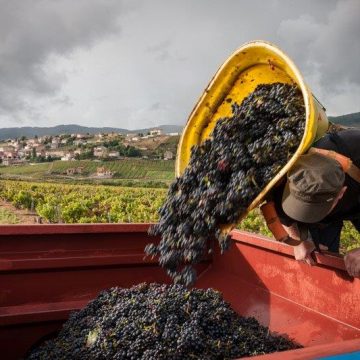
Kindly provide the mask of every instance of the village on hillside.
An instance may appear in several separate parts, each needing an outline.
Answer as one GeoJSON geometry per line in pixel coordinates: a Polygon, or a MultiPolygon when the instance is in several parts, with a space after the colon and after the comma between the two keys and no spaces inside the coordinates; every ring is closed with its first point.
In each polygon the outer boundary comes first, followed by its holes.
{"type": "Polygon", "coordinates": [[[180,133],[170,133],[164,134],[161,129],[150,130],[146,133],[132,133],[126,134],[118,133],[80,134],[66,134],[28,138],[24,137],[13,139],[8,139],[0,144],[0,164],[3,166],[9,166],[24,165],[28,163],[50,162],[56,160],[70,161],[73,160],[118,160],[123,158],[134,157],[146,159],[157,159],[172,160],[174,157],[174,146],[167,147],[166,144],[176,144],[180,133]]]}

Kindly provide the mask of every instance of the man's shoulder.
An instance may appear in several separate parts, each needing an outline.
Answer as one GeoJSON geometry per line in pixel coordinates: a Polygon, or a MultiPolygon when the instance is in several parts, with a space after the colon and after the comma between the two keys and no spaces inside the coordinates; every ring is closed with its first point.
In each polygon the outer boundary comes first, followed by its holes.
{"type": "Polygon", "coordinates": [[[346,148],[356,158],[358,158],[360,154],[360,149],[359,145],[360,141],[360,129],[348,129],[337,132],[336,135],[328,133],[318,140],[312,145],[315,147],[320,148],[328,150],[333,150],[341,153],[345,152],[341,148],[341,143],[345,144],[346,148]],[[334,139],[334,135],[338,137],[340,141],[340,143],[334,139]]]}

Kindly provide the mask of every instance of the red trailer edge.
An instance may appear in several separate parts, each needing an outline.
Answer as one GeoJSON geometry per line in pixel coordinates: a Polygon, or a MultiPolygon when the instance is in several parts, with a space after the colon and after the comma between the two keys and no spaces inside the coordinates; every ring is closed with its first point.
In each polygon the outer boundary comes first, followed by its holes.
{"type": "MultiPolygon", "coordinates": [[[[147,235],[148,224],[88,224],[84,225],[14,225],[0,226],[0,353],[2,359],[20,359],[30,348],[56,332],[72,311],[80,309],[103,289],[115,286],[128,287],[141,282],[154,282],[169,283],[169,279],[155,261],[144,257],[144,248],[147,243],[155,240],[147,235]]],[[[216,252],[212,258],[206,259],[198,266],[199,277],[196,287],[212,287],[222,292],[225,298],[240,315],[253,316],[273,331],[287,335],[305,347],[301,349],[255,357],[251,359],[276,359],[279,355],[283,359],[311,359],[323,356],[349,352],[360,349],[360,280],[347,276],[342,258],[316,253],[317,265],[312,267],[294,260],[291,247],[265,237],[235,230],[232,234],[233,242],[231,249],[222,255],[216,252]]]]}

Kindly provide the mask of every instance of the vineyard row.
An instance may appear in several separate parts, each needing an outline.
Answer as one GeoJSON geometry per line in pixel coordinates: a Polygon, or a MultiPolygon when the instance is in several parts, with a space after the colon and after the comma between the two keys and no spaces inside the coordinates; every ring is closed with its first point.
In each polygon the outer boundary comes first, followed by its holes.
{"type": "Polygon", "coordinates": [[[53,184],[43,183],[45,184],[17,181],[0,181],[0,197],[5,200],[12,203],[15,207],[34,211],[49,223],[103,223],[154,222],[158,220],[157,211],[164,201],[166,194],[166,190],[162,189],[132,188],[105,186],[53,184]]]}
{"type": "MultiPolygon", "coordinates": [[[[22,181],[0,180],[0,198],[12,203],[15,207],[34,211],[46,221],[50,223],[125,223],[156,222],[158,218],[158,210],[164,202],[167,193],[167,189],[117,187],[113,186],[87,185],[74,185],[43,183],[35,183],[22,181]]],[[[272,236],[258,210],[253,210],[239,225],[240,229],[272,236]]],[[[341,252],[360,246],[360,235],[349,221],[346,222],[341,234],[341,252]]]]}

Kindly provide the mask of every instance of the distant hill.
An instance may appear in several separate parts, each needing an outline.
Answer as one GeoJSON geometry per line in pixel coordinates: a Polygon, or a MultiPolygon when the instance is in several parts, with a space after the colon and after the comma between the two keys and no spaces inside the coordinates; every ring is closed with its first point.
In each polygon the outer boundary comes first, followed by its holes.
{"type": "MultiPolygon", "coordinates": [[[[52,127],[24,127],[0,128],[0,140],[19,138],[23,136],[30,138],[36,135],[40,136],[49,135],[69,134],[78,133],[86,134],[87,133],[91,134],[104,133],[117,132],[125,134],[130,133],[146,133],[153,129],[161,129],[165,134],[172,133],[181,133],[183,129],[183,126],[173,125],[162,125],[155,127],[131,130],[122,128],[106,127],[89,127],[72,124],[67,125],[60,125],[52,127]]],[[[329,121],[346,126],[360,128],[360,112],[339,116],[329,116],[329,121]]]]}
{"type": "Polygon", "coordinates": [[[333,117],[331,116],[329,116],[329,121],[334,122],[332,123],[340,124],[346,126],[360,128],[360,112],[356,112],[358,113],[353,113],[345,115],[333,117]]]}
{"type": "Polygon", "coordinates": [[[161,126],[150,128],[140,129],[132,130],[128,130],[128,132],[135,133],[139,132],[140,133],[145,133],[153,129],[161,129],[164,134],[175,133],[181,133],[183,129],[183,126],[173,125],[159,125],[161,126]]]}
{"type": "Polygon", "coordinates": [[[161,125],[161,126],[143,129],[128,130],[128,129],[108,127],[88,127],[72,124],[68,125],[60,125],[52,127],[24,127],[4,128],[0,128],[0,140],[9,139],[19,138],[23,136],[30,138],[36,135],[40,136],[49,135],[69,134],[80,133],[84,134],[88,133],[91,134],[104,133],[117,132],[126,134],[129,133],[147,132],[153,129],[161,129],[165,133],[182,132],[183,127],[175,125],[161,125]]]}

